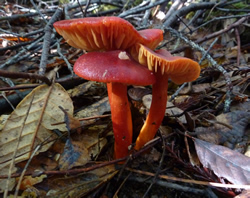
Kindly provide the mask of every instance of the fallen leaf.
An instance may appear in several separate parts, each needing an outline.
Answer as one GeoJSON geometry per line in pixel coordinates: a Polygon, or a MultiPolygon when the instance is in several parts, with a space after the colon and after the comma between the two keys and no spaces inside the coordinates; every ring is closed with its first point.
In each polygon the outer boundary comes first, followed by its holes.
{"type": "Polygon", "coordinates": [[[113,178],[118,171],[116,170],[115,169],[113,165],[109,165],[89,172],[80,174],[76,176],[58,178],[54,179],[50,179],[51,182],[49,183],[50,189],[51,190],[47,193],[46,197],[52,197],[63,198],[67,197],[72,198],[78,198],[83,197],[96,189],[101,185],[113,178]]]}
{"type": "MultiPolygon", "coordinates": [[[[61,85],[57,84],[50,85],[52,86],[42,85],[36,88],[22,100],[6,121],[4,126],[0,134],[0,173],[5,175],[15,152],[15,163],[29,159],[29,158],[33,151],[38,145],[42,145],[40,150],[36,154],[46,151],[53,143],[58,136],[50,130],[56,129],[63,131],[67,131],[65,124],[57,125],[52,125],[53,123],[62,122],[64,121],[64,113],[59,108],[60,105],[71,114],[73,114],[73,105],[70,97],[61,85]]],[[[0,188],[5,186],[2,182],[0,188]]]]}
{"type": "Polygon", "coordinates": [[[106,85],[103,83],[92,81],[88,81],[75,87],[74,88],[67,91],[69,93],[70,97],[77,97],[84,94],[91,95],[99,95],[101,91],[101,93],[107,92],[106,91],[106,85]]]}
{"type": "MultiPolygon", "coordinates": [[[[75,117],[78,118],[84,118],[96,116],[99,116],[106,112],[110,112],[110,106],[108,97],[104,97],[104,98],[97,102],[91,105],[76,113],[75,117]]],[[[81,121],[81,125],[83,126],[92,124],[96,122],[96,119],[90,119],[92,120],[87,120],[81,121]]]]}
{"type": "Polygon", "coordinates": [[[250,183],[250,158],[238,152],[232,150],[226,147],[209,143],[198,139],[194,139],[195,146],[197,154],[200,160],[204,167],[206,167],[210,169],[219,177],[226,178],[226,179],[234,184],[239,185],[249,185],[250,183]]]}
{"type": "Polygon", "coordinates": [[[108,97],[106,97],[97,102],[89,106],[78,112],[77,112],[75,116],[78,118],[90,117],[95,116],[101,115],[105,112],[109,112],[110,110],[109,100],[108,97]]]}
{"type": "Polygon", "coordinates": [[[233,111],[235,112],[224,113],[226,114],[221,114],[217,116],[215,121],[212,122],[214,122],[213,126],[209,127],[197,127],[196,129],[196,133],[198,133],[198,138],[207,141],[211,143],[220,144],[227,144],[230,148],[234,148],[236,144],[240,143],[244,143],[244,139],[246,128],[250,121],[250,112],[242,111],[233,111]],[[231,129],[228,127],[226,126],[229,126],[233,128],[231,129]]]}
{"type": "MultiPolygon", "coordinates": [[[[24,190],[36,184],[40,183],[45,179],[43,178],[47,178],[47,175],[42,175],[38,177],[26,176],[24,177],[21,183],[20,188],[22,190],[24,190]]],[[[20,178],[17,178],[17,183],[19,179],[20,178]]]]}
{"type": "Polygon", "coordinates": [[[0,118],[0,132],[2,130],[9,116],[10,115],[1,115],[0,118]]]}
{"type": "Polygon", "coordinates": [[[136,101],[141,101],[143,97],[144,96],[150,94],[152,91],[150,89],[143,87],[132,87],[134,88],[130,88],[128,91],[128,94],[130,98],[136,101]]]}
{"type": "Polygon", "coordinates": [[[82,166],[88,163],[91,159],[96,157],[100,152],[104,146],[107,142],[108,141],[104,138],[100,138],[99,135],[99,130],[87,130],[80,134],[74,134],[74,136],[72,139],[68,139],[65,146],[64,151],[60,159],[59,163],[60,169],[70,169],[76,166],[82,166]]]}

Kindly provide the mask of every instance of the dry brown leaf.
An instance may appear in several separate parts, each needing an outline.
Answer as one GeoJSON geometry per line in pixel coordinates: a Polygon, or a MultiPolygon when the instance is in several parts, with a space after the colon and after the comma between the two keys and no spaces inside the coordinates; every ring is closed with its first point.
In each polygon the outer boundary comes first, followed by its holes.
{"type": "Polygon", "coordinates": [[[10,115],[1,115],[0,118],[0,132],[2,130],[5,124],[5,123],[7,120],[9,116],[10,115]]]}
{"type": "Polygon", "coordinates": [[[99,130],[88,130],[81,134],[74,134],[74,138],[68,140],[65,145],[64,152],[61,157],[59,163],[60,169],[70,169],[76,166],[82,166],[89,162],[91,158],[95,158],[100,152],[105,145],[106,145],[107,141],[105,138],[100,138],[99,135],[99,130]]]}
{"type": "Polygon", "coordinates": [[[152,91],[150,89],[143,87],[136,86],[134,87],[129,89],[128,92],[129,97],[133,100],[137,101],[141,101],[143,97],[144,96],[150,94],[152,91]]]}
{"type": "MultiPolygon", "coordinates": [[[[11,114],[5,124],[0,134],[0,174],[5,174],[13,157],[14,152],[16,151],[15,159],[15,163],[29,159],[30,156],[35,148],[39,145],[45,143],[38,152],[46,151],[53,143],[53,141],[58,136],[50,130],[57,129],[61,131],[66,131],[66,127],[65,124],[57,125],[52,125],[53,123],[62,122],[64,121],[64,113],[59,108],[60,105],[71,114],[73,114],[73,105],[70,97],[61,85],[57,84],[50,85],[52,86],[42,85],[36,88],[22,100],[16,108],[11,114]]],[[[0,184],[0,188],[6,186],[0,184]]]]}
{"type": "Polygon", "coordinates": [[[65,198],[65,197],[74,198],[83,197],[92,191],[93,191],[103,184],[109,180],[113,178],[118,171],[116,170],[115,169],[114,165],[109,165],[86,173],[77,175],[78,176],[65,177],[49,180],[52,182],[48,185],[50,186],[50,190],[47,194],[46,197],[50,197],[65,198]]]}
{"type": "Polygon", "coordinates": [[[104,97],[104,98],[97,102],[89,106],[78,112],[77,113],[75,116],[78,118],[90,117],[95,116],[101,115],[105,112],[111,111],[110,110],[109,100],[108,97],[104,97]]]}
{"type": "MultiPolygon", "coordinates": [[[[21,190],[25,190],[30,187],[34,186],[36,184],[41,183],[46,177],[47,179],[47,175],[42,175],[37,177],[29,176],[25,176],[22,181],[20,187],[21,190]]],[[[18,179],[17,177],[17,183],[18,181],[19,177],[18,179]]]]}
{"type": "MultiPolygon", "coordinates": [[[[99,116],[106,112],[110,112],[110,106],[108,97],[104,97],[104,98],[96,102],[80,111],[76,113],[75,117],[78,118],[83,118],[95,116],[99,116]]],[[[81,126],[88,125],[92,124],[97,121],[94,119],[90,119],[92,120],[87,120],[81,121],[81,126]]]]}
{"type": "Polygon", "coordinates": [[[77,97],[84,94],[85,95],[103,95],[104,92],[106,92],[106,84],[104,83],[93,81],[87,81],[77,86],[72,89],[68,90],[67,91],[72,99],[72,97],[77,97]]]}
{"type": "Polygon", "coordinates": [[[233,111],[235,112],[230,112],[225,114],[221,114],[215,118],[217,119],[213,121],[214,125],[210,127],[204,128],[206,127],[198,127],[195,129],[198,134],[198,137],[203,140],[207,141],[211,143],[220,144],[226,144],[228,147],[233,148],[238,144],[243,144],[244,142],[246,143],[244,136],[246,136],[245,132],[246,128],[250,121],[250,112],[240,111],[233,111]],[[232,129],[228,128],[232,126],[232,129]]]}
{"type": "Polygon", "coordinates": [[[198,139],[194,139],[195,146],[199,159],[203,165],[203,166],[208,168],[214,171],[214,173],[219,177],[227,178],[226,179],[234,184],[241,185],[249,185],[250,183],[250,158],[240,153],[227,148],[227,147],[222,146],[209,143],[198,139]]]}

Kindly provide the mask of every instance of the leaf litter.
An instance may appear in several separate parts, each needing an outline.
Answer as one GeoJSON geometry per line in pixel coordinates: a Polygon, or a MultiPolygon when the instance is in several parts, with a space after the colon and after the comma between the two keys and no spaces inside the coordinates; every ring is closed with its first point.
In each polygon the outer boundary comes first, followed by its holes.
{"type": "MultiPolygon", "coordinates": [[[[156,17],[155,13],[160,13],[157,6],[152,14],[138,20],[141,16],[131,16],[127,19],[140,29],[140,24],[157,25],[172,24],[179,25],[178,30],[188,35],[190,30],[195,30],[200,26],[199,31],[195,31],[189,38],[202,45],[216,62],[226,70],[215,70],[214,65],[209,57],[204,58],[202,52],[189,50],[194,59],[201,62],[202,71],[201,76],[196,82],[185,87],[176,94],[166,110],[166,114],[156,138],[145,147],[142,154],[134,153],[132,158],[123,166],[119,165],[113,166],[113,141],[112,128],[110,124],[110,116],[100,117],[110,111],[105,85],[87,81],[72,82],[72,76],[68,70],[82,52],[71,48],[63,41],[56,40],[52,33],[52,41],[60,43],[60,48],[51,45],[50,57],[47,66],[48,71],[60,65],[57,79],[64,88],[56,83],[50,86],[34,84],[34,88],[29,95],[22,100],[11,114],[12,110],[1,112],[0,127],[0,164],[1,190],[6,190],[6,174],[19,177],[9,179],[9,189],[13,189],[19,180],[21,184],[19,195],[24,196],[47,197],[83,197],[94,191],[96,196],[120,195],[122,197],[133,194],[139,197],[148,195],[159,197],[166,196],[171,197],[171,193],[168,189],[173,189],[175,196],[182,197],[183,192],[188,193],[189,197],[216,197],[219,191],[221,197],[233,197],[241,193],[240,188],[244,185],[250,185],[249,178],[249,138],[249,48],[244,44],[249,43],[247,36],[249,32],[249,18],[243,8],[243,16],[230,12],[231,4],[221,6],[227,8],[229,17],[236,17],[232,20],[221,17],[220,4],[216,12],[213,2],[206,2],[207,11],[202,14],[198,11],[193,17],[193,23],[189,18],[192,14],[183,17],[183,12],[179,12],[184,4],[175,9],[177,14],[183,20],[173,20],[174,14],[162,7],[171,16],[165,22],[156,17]],[[179,186],[175,183],[164,183],[161,178],[171,174],[180,182],[182,178],[190,178],[197,186],[191,186],[187,181],[179,186]],[[200,180],[220,183],[226,183],[219,189],[214,187],[212,192],[207,189],[200,180]],[[154,177],[145,190],[145,173],[154,177]],[[226,104],[230,104],[231,112],[222,112],[226,104]],[[238,185],[238,190],[233,190],[233,186],[227,186],[228,182],[238,185]],[[77,174],[68,175],[66,171],[78,171],[77,174]],[[28,176],[20,177],[20,171],[26,172],[28,176]],[[195,136],[194,145],[190,141],[190,136],[195,136]],[[34,150],[37,146],[41,146],[32,158],[34,150]],[[12,162],[14,167],[9,172],[9,166],[12,162]],[[197,21],[196,14],[200,16],[201,23],[197,21]],[[94,171],[87,171],[91,167],[97,167],[94,171]],[[108,162],[110,166],[98,167],[108,162]],[[126,166],[134,168],[134,171],[124,168],[126,166]],[[100,193],[104,187],[106,193],[100,193]],[[230,77],[230,84],[226,75],[230,77]],[[200,161],[195,158],[196,153],[200,161]],[[43,191],[44,187],[50,191],[43,191]],[[77,108],[74,113],[73,107],[77,108]],[[61,53],[59,57],[58,49],[61,53]],[[82,166],[85,171],[81,171],[82,166]],[[24,168],[26,163],[28,167],[24,168]]],[[[18,84],[30,91],[26,83],[36,83],[22,76],[21,72],[27,72],[31,74],[37,72],[41,56],[42,43],[37,40],[43,33],[47,18],[52,17],[56,10],[57,6],[52,6],[50,11],[46,10],[51,2],[42,2],[38,5],[43,14],[36,12],[32,5],[20,7],[16,7],[8,2],[0,15],[1,21],[9,21],[2,24],[2,29],[6,29],[10,35],[3,35],[7,32],[0,32],[0,67],[10,71],[19,71],[19,79],[9,81],[1,77],[0,85],[4,102],[12,95],[20,95],[18,84]],[[31,7],[35,14],[30,16],[15,18],[15,14],[24,14],[26,8],[31,7]],[[26,46],[30,53],[23,51],[21,46],[26,46]],[[9,91],[11,85],[16,92],[9,91]]],[[[142,125],[150,105],[142,101],[143,96],[151,93],[151,87],[145,88],[130,88],[128,93],[131,101],[132,112],[138,128],[142,125]]],[[[170,36],[166,28],[163,46],[173,51],[178,51],[184,44],[170,36]]],[[[112,9],[117,8],[120,15],[129,16],[130,11],[134,11],[138,8],[129,2],[125,5],[114,3],[114,7],[110,10],[114,14],[112,9]]],[[[64,12],[69,14],[68,18],[77,18],[76,12],[80,13],[79,5],[71,6],[67,5],[64,12]]],[[[175,94],[178,87],[170,83],[169,92],[170,97],[175,94]]],[[[111,9],[103,4],[97,10],[99,16],[106,15],[102,8],[111,9]]],[[[91,10],[95,3],[90,2],[90,8],[84,7],[88,14],[94,14],[91,10]]],[[[232,6],[247,6],[242,2],[238,4],[233,2],[232,6]]],[[[138,7],[148,11],[144,4],[138,7]]]]}

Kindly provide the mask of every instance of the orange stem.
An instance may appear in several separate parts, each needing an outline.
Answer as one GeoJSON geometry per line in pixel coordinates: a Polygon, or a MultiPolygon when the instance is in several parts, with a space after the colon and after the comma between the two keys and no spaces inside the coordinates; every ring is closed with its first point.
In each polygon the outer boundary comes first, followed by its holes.
{"type": "Polygon", "coordinates": [[[113,129],[115,140],[114,150],[115,156],[116,159],[120,158],[125,157],[129,154],[128,149],[132,142],[132,121],[130,107],[127,96],[127,85],[119,83],[108,83],[107,85],[110,104],[111,110],[111,116],[113,125],[113,129]]]}
{"type": "Polygon", "coordinates": [[[164,74],[162,75],[160,70],[158,70],[155,74],[156,78],[156,82],[153,86],[152,93],[152,101],[148,116],[142,128],[136,141],[135,150],[139,150],[142,147],[149,141],[153,139],[157,131],[161,124],[164,117],[166,108],[167,100],[168,79],[168,75],[164,74]]]}

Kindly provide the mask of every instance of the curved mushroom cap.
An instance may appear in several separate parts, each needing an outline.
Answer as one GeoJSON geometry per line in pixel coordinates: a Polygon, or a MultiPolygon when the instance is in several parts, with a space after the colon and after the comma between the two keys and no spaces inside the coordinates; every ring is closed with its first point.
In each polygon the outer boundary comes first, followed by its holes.
{"type": "Polygon", "coordinates": [[[149,85],[155,83],[155,78],[154,74],[145,67],[136,62],[129,57],[124,51],[116,50],[117,51],[101,52],[92,52],[85,54],[78,58],[74,65],[74,72],[79,76],[85,79],[94,81],[105,82],[105,83],[112,82],[137,85],[149,85]]]}
{"type": "Polygon", "coordinates": [[[144,29],[146,30],[141,30],[137,32],[143,37],[143,40],[140,42],[145,46],[146,46],[151,49],[155,49],[158,45],[163,39],[163,31],[160,29],[144,29]]]}
{"type": "Polygon", "coordinates": [[[137,32],[137,30],[127,21],[118,17],[88,17],[86,18],[65,20],[59,21],[53,24],[56,30],[66,41],[70,45],[76,48],[79,48],[88,51],[96,51],[119,50],[117,49],[124,50],[132,46],[136,43],[140,43],[144,44],[149,47],[156,46],[159,42],[163,40],[163,34],[162,30],[155,30],[150,33],[150,31],[143,31],[137,32]]]}
{"type": "Polygon", "coordinates": [[[200,67],[198,63],[190,59],[184,57],[176,56],[171,55],[167,50],[163,49],[156,51],[155,52],[144,46],[140,44],[137,47],[137,59],[139,63],[148,67],[150,71],[155,71],[155,72],[159,69],[161,70],[162,74],[168,74],[168,75],[174,83],[179,84],[196,80],[199,77],[200,73],[200,67]]]}

